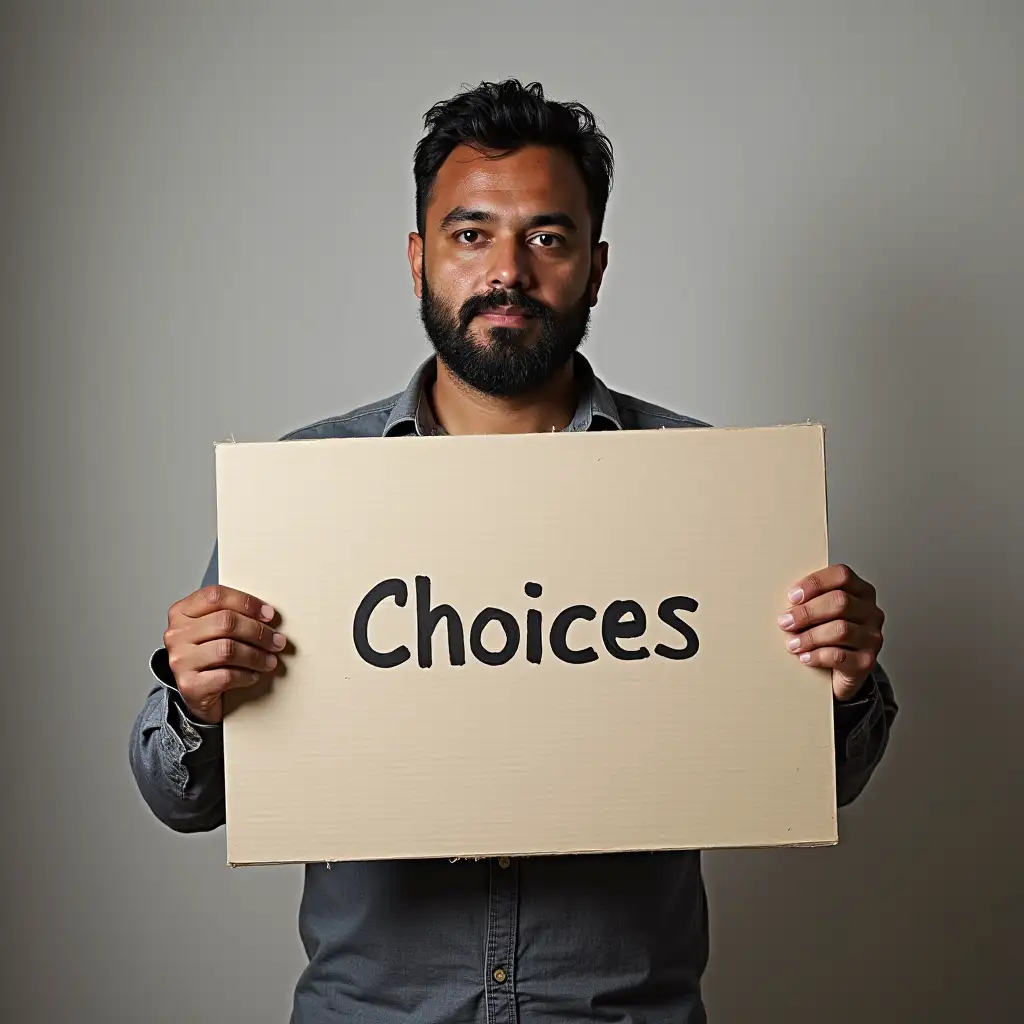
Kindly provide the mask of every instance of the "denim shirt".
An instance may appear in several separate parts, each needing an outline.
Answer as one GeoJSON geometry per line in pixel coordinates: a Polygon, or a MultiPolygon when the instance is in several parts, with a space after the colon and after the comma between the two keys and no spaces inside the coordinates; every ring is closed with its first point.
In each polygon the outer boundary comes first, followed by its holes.
{"type": "MultiPolygon", "coordinates": [[[[295,984],[291,1024],[325,1024],[329,1022],[511,1024],[534,1022],[603,1021],[636,1024],[702,1024],[706,1019],[700,988],[708,957],[708,910],[699,851],[324,864],[306,864],[298,928],[309,961],[295,984]]],[[[162,647],[151,658],[152,684],[130,736],[130,765],[144,801],[161,822],[179,832],[212,831],[225,823],[222,730],[193,720],[178,693],[162,647]]],[[[835,705],[837,802],[846,806],[861,793],[884,753],[897,707],[887,675],[879,665],[854,700],[835,705]]],[[[427,359],[401,394],[289,433],[281,440],[441,433],[426,396],[436,365],[427,359]]],[[[707,425],[605,387],[584,357],[576,355],[579,402],[568,431],[685,428],[707,425]]],[[[202,585],[217,582],[216,545],[202,585]]]]}

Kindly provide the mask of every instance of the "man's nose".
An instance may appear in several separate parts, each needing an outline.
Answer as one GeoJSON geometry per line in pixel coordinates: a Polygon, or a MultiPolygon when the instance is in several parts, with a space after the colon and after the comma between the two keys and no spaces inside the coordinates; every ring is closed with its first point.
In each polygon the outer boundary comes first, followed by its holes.
{"type": "Polygon", "coordinates": [[[523,291],[531,286],[529,261],[527,249],[515,238],[495,238],[490,248],[490,263],[488,267],[487,280],[488,286],[492,288],[517,289],[523,291]]]}

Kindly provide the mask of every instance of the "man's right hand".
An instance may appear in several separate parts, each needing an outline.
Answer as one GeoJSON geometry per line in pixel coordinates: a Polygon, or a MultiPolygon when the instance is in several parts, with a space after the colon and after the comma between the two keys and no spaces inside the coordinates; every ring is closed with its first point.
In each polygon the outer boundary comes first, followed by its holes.
{"type": "Polygon", "coordinates": [[[218,584],[200,589],[170,607],[168,614],[168,627],[164,635],[164,644],[168,652],[168,662],[182,697],[193,716],[202,722],[214,724],[222,721],[222,694],[229,689],[250,686],[265,672],[272,671],[277,665],[276,655],[287,643],[286,637],[268,627],[275,614],[274,609],[251,595],[218,584]]]}

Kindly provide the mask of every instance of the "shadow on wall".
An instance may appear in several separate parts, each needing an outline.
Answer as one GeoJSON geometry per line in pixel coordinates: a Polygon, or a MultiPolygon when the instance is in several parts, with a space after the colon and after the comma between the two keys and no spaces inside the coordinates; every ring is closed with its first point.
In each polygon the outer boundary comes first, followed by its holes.
{"type": "MultiPolygon", "coordinates": [[[[780,345],[764,345],[764,359],[785,350],[784,337],[819,338],[828,331],[829,360],[799,354],[794,387],[825,389],[816,413],[837,425],[828,442],[836,473],[829,487],[835,559],[867,566],[888,616],[884,656],[901,708],[884,762],[858,802],[840,813],[840,847],[823,850],[721,852],[706,856],[712,916],[712,958],[707,981],[712,1021],[771,1020],[802,1024],[1010,1021],[1020,1009],[1009,1004],[1020,949],[1019,922],[1024,906],[1020,810],[1024,805],[1024,776],[1013,753],[1024,704],[1024,669],[1010,642],[1021,605],[1011,570],[1023,556],[1019,510],[1024,492],[1016,434],[1004,423],[1024,372],[1008,304],[1019,300],[1008,269],[1014,262],[981,250],[981,239],[908,229],[902,247],[883,224],[857,225],[835,249],[801,254],[796,264],[817,321],[790,334],[791,322],[776,324],[780,345]],[[830,379],[813,379],[827,367],[830,379]]],[[[758,286],[775,295],[780,282],[764,280],[758,286]]]]}

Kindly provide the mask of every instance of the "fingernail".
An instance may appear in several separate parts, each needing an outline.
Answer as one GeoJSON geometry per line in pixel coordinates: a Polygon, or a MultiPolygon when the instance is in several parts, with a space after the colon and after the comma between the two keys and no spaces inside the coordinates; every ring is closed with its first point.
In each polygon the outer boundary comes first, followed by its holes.
{"type": "Polygon", "coordinates": [[[254,682],[258,682],[260,678],[260,673],[255,671],[251,673],[253,683],[254,682]]]}
{"type": "Polygon", "coordinates": [[[277,664],[278,660],[276,656],[272,654],[269,654],[266,659],[266,662],[268,669],[273,669],[277,664]]]}
{"type": "Polygon", "coordinates": [[[263,619],[268,621],[273,618],[274,614],[274,610],[271,606],[264,604],[261,609],[261,615],[263,619]]]}
{"type": "Polygon", "coordinates": [[[808,652],[804,652],[806,653],[801,654],[799,659],[802,663],[806,664],[810,663],[811,659],[811,654],[808,652]]]}
{"type": "Polygon", "coordinates": [[[800,637],[794,637],[787,641],[787,646],[788,650],[794,652],[799,649],[801,642],[800,637]]]}
{"type": "Polygon", "coordinates": [[[280,651],[286,644],[286,637],[282,634],[276,632],[273,636],[273,646],[280,651]]]}
{"type": "Polygon", "coordinates": [[[789,591],[788,597],[792,604],[800,604],[804,599],[804,591],[800,588],[795,588],[789,591]]]}
{"type": "Polygon", "coordinates": [[[793,615],[788,613],[785,613],[779,617],[779,625],[783,628],[789,628],[793,626],[795,622],[793,615]]]}

